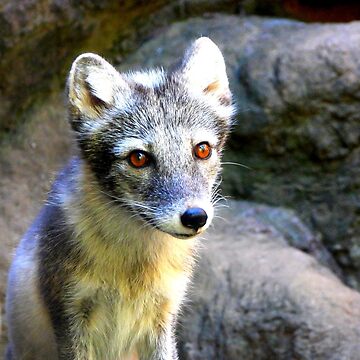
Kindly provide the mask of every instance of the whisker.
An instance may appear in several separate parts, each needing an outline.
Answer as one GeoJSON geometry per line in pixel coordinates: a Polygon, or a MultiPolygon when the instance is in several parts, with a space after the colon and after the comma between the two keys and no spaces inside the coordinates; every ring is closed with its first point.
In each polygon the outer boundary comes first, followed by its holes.
{"type": "Polygon", "coordinates": [[[253,170],[252,168],[246,165],[240,163],[232,162],[222,162],[221,165],[232,165],[241,167],[245,168],[249,170],[253,170]]]}
{"type": "Polygon", "coordinates": [[[215,203],[213,203],[214,208],[219,208],[224,207],[228,208],[229,206],[228,204],[224,202],[219,202],[219,201],[215,203]]]}
{"type": "Polygon", "coordinates": [[[214,216],[214,219],[218,219],[222,221],[228,225],[230,223],[229,220],[220,216],[214,216]]]}

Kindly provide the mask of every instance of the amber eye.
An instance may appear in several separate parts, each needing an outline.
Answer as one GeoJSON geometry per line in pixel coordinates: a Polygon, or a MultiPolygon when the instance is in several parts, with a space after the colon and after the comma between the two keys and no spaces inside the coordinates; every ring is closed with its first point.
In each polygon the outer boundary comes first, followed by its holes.
{"type": "Polygon", "coordinates": [[[140,150],[136,150],[132,152],[131,152],[128,158],[130,165],[131,165],[136,168],[141,168],[149,164],[150,158],[146,153],[140,150]]]}
{"type": "Polygon", "coordinates": [[[211,155],[211,148],[209,144],[205,142],[201,143],[200,143],[195,146],[194,151],[196,157],[203,160],[208,159],[211,155]]]}

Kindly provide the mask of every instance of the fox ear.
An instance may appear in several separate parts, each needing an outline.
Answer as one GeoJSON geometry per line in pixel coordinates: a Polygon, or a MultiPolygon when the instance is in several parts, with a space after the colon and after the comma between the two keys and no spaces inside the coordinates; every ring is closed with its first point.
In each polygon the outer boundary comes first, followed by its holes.
{"type": "Polygon", "coordinates": [[[206,37],[201,37],[194,42],[186,51],[180,68],[183,75],[189,87],[196,92],[201,92],[218,100],[221,105],[230,106],[231,104],[231,97],[224,59],[221,52],[214,42],[206,37]]]}
{"type": "Polygon", "coordinates": [[[129,89],[128,85],[115,68],[101,57],[95,54],[90,53],[86,53],[77,57],[73,63],[70,72],[68,82],[68,95],[70,104],[73,108],[75,114],[80,115],[82,114],[88,117],[93,118],[99,117],[105,109],[115,105],[120,99],[121,95],[125,96],[129,89]]]}

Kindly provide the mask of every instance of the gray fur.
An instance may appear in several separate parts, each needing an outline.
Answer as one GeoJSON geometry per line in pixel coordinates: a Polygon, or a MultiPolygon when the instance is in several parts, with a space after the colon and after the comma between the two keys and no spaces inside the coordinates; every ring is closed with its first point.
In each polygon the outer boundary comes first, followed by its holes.
{"type": "Polygon", "coordinates": [[[84,54],[75,60],[70,73],[68,87],[70,123],[76,133],[81,156],[72,160],[59,176],[39,217],[22,240],[10,271],[7,304],[10,344],[13,359],[65,359],[80,360],[125,358],[136,353],[138,359],[167,360],[177,359],[173,328],[176,313],[184,295],[193,264],[196,247],[194,236],[206,229],[212,220],[222,149],[231,124],[232,107],[223,58],[219,50],[209,39],[200,38],[190,47],[178,68],[170,72],[160,70],[138,73],[120,74],[106,61],[94,54],[84,54]],[[180,216],[191,207],[203,208],[209,216],[206,224],[198,230],[183,226],[180,216]],[[134,150],[146,153],[149,160],[144,167],[136,168],[130,164],[129,156],[134,150]],[[206,142],[212,149],[210,158],[203,160],[195,155],[195,145],[206,142]],[[131,308],[136,303],[149,305],[150,309],[136,310],[131,308]],[[138,315],[140,321],[132,323],[138,315]],[[170,278],[164,276],[168,270],[170,278]]]}

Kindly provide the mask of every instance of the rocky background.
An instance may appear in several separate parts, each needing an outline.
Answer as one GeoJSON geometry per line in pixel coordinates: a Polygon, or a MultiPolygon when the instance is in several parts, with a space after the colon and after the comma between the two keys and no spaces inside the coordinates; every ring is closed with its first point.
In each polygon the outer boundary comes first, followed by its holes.
{"type": "MultiPolygon", "coordinates": [[[[241,201],[228,201],[228,207],[206,238],[188,305],[184,309],[179,328],[181,359],[360,359],[360,168],[360,23],[348,21],[360,19],[360,5],[355,1],[258,0],[248,1],[212,0],[143,1],[41,0],[0,1],[0,248],[0,306],[4,299],[7,269],[17,242],[39,209],[54,176],[71,152],[72,143],[64,106],[63,89],[69,65],[75,56],[84,51],[99,52],[123,70],[136,67],[172,64],[192,40],[202,35],[211,37],[223,51],[238,109],[237,122],[224,161],[223,189],[226,194],[241,201]],[[231,162],[242,164],[249,168],[228,164],[231,162]],[[317,22],[341,22],[347,23],[323,24],[317,22]]],[[[6,325],[3,320],[0,354],[6,338],[6,325]]]]}

